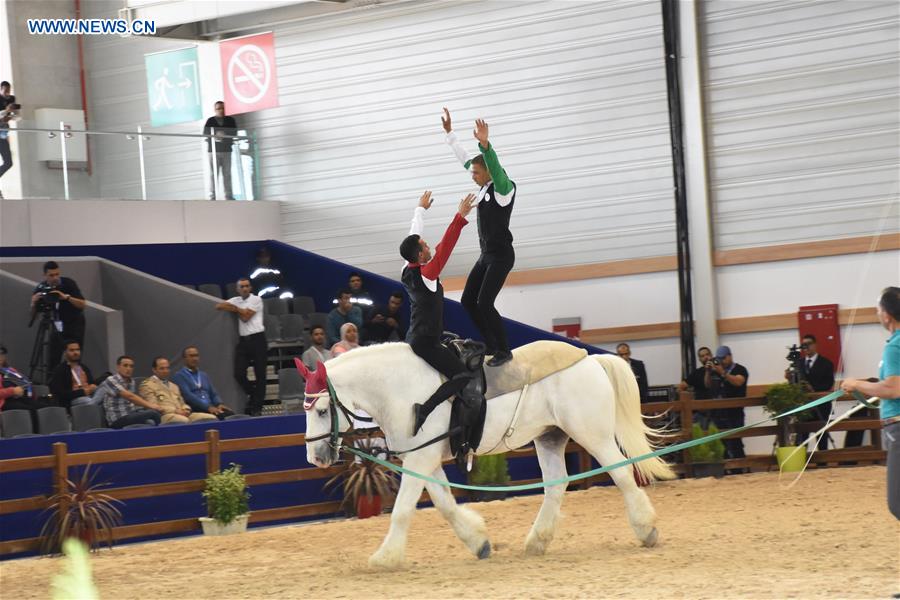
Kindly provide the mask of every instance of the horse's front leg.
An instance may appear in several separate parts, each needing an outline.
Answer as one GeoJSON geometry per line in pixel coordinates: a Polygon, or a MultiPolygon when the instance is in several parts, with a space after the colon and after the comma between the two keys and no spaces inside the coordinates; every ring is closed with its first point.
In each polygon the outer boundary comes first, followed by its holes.
{"type": "MultiPolygon", "coordinates": [[[[414,477],[403,475],[398,493],[392,511],[389,531],[380,547],[369,559],[369,566],[378,568],[393,569],[401,567],[405,558],[405,550],[409,525],[424,487],[424,481],[414,477]]],[[[420,473],[430,474],[439,463],[439,459],[427,459],[421,456],[410,455],[404,460],[403,465],[407,469],[420,473]]]]}

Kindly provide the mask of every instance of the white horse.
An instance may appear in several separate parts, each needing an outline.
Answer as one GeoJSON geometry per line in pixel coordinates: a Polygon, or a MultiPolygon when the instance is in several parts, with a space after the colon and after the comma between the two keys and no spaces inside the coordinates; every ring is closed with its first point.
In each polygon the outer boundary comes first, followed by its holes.
{"type": "MultiPolygon", "coordinates": [[[[488,400],[484,430],[478,453],[502,452],[534,442],[544,482],[566,477],[564,450],[570,437],[590,453],[605,466],[625,460],[620,447],[631,457],[652,452],[647,436],[655,431],[646,426],[640,411],[638,385],[627,363],[615,355],[592,355],[529,386],[523,399],[517,391],[488,400]],[[501,443],[511,425],[514,433],[501,443]],[[519,401],[517,423],[512,423],[519,401]]],[[[327,373],[335,398],[328,393],[325,364],[319,363],[314,373],[296,361],[306,381],[307,451],[307,462],[326,468],[338,460],[338,446],[332,432],[350,430],[351,424],[339,403],[351,411],[361,410],[371,415],[384,432],[388,448],[399,451],[411,449],[448,431],[451,404],[445,401],[430,416],[421,431],[413,437],[413,404],[424,402],[442,382],[439,374],[413,353],[405,343],[392,343],[360,348],[328,362],[327,373]]],[[[424,485],[433,503],[468,549],[479,558],[489,557],[491,548],[483,518],[470,508],[458,505],[448,488],[404,475],[392,512],[389,531],[379,549],[369,559],[371,567],[396,568],[404,562],[408,528],[424,485]]],[[[609,473],[623,494],[629,521],[639,541],[649,547],[656,544],[655,512],[645,492],[636,483],[631,468],[623,467],[609,473]]],[[[545,488],[543,504],[524,545],[528,555],[543,555],[555,534],[565,484],[545,488]]],[[[404,468],[446,482],[442,461],[451,458],[447,439],[402,456],[404,468]]],[[[673,478],[674,474],[665,462],[657,458],[633,464],[646,481],[673,478]]]]}

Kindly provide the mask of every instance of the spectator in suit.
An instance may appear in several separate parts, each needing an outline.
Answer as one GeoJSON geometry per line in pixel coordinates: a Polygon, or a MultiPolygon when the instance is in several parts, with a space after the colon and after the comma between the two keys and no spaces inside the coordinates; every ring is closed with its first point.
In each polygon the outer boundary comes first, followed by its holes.
{"type": "Polygon", "coordinates": [[[57,402],[67,408],[74,406],[94,403],[92,397],[96,391],[98,386],[93,383],[94,380],[90,369],[81,363],[81,348],[78,341],[70,341],[65,344],[64,361],[57,366],[51,374],[49,385],[50,390],[57,402]]]}
{"type": "Polygon", "coordinates": [[[157,356],[153,360],[152,369],[153,375],[142,382],[139,388],[139,395],[149,403],[155,403],[161,407],[161,423],[164,424],[172,422],[183,423],[195,422],[205,420],[216,420],[216,416],[204,411],[194,413],[188,404],[183,400],[179,387],[169,379],[170,373],[170,364],[167,358],[157,356]]]}
{"type": "Polygon", "coordinates": [[[644,403],[649,401],[648,382],[645,366],[642,361],[631,358],[631,353],[630,346],[626,343],[620,343],[616,348],[617,355],[628,362],[637,380],[640,394],[640,402],[644,403]]]}
{"type": "Polygon", "coordinates": [[[345,323],[340,330],[341,340],[332,346],[331,350],[332,358],[359,347],[358,338],[358,328],[352,323],[345,323]]]}
{"type": "Polygon", "coordinates": [[[365,345],[404,340],[406,336],[406,328],[402,321],[400,314],[403,302],[403,293],[399,291],[394,291],[387,304],[374,307],[366,320],[362,336],[365,345]]]}
{"type": "Polygon", "coordinates": [[[233,410],[222,403],[207,373],[199,370],[200,358],[199,348],[192,346],[187,346],[182,352],[182,356],[185,366],[172,377],[172,381],[177,385],[182,397],[194,413],[207,413],[215,416],[220,420],[224,420],[228,416],[235,414],[233,410]]]}
{"type": "MultiPolygon", "coordinates": [[[[802,337],[804,359],[801,365],[801,378],[808,383],[813,392],[829,392],[835,387],[834,364],[827,358],[818,354],[816,338],[811,333],[802,337]]],[[[813,409],[816,420],[824,421],[828,419],[832,411],[833,402],[818,406],[813,409]]],[[[829,436],[826,434],[819,439],[818,450],[827,450],[829,436]]],[[[798,434],[798,445],[803,445],[809,437],[808,433],[798,434]]]]}
{"type": "Polygon", "coordinates": [[[310,335],[312,344],[302,355],[301,360],[311,371],[315,370],[319,361],[324,362],[333,357],[330,349],[325,347],[325,343],[326,339],[325,330],[322,326],[317,325],[312,328],[310,335]]]}
{"type": "MultiPolygon", "coordinates": [[[[729,346],[719,346],[715,354],[714,359],[706,364],[705,385],[711,390],[713,398],[741,398],[746,397],[747,382],[749,378],[749,373],[745,367],[735,362],[729,346]]],[[[735,428],[744,425],[745,417],[743,408],[713,410],[711,417],[713,421],[720,430],[735,428]]],[[[727,458],[744,458],[745,454],[742,439],[723,439],[725,445],[727,458]]]]}
{"type": "Polygon", "coordinates": [[[352,323],[358,329],[362,327],[363,323],[363,317],[362,310],[351,302],[352,297],[352,293],[348,288],[339,292],[338,305],[328,315],[326,332],[328,345],[331,346],[341,341],[341,327],[347,323],[352,323]]]}
{"type": "Polygon", "coordinates": [[[161,418],[162,408],[158,403],[145,400],[136,393],[133,376],[134,366],[134,361],[132,357],[124,355],[118,358],[116,362],[117,373],[107,378],[101,385],[98,392],[102,392],[104,410],[110,427],[114,429],[120,429],[133,424],[150,424],[159,425],[161,418]]]}

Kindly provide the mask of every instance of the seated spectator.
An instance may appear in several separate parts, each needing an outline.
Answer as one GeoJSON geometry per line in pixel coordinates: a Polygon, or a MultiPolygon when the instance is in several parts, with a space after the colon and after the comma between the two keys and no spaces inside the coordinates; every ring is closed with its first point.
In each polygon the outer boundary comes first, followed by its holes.
{"type": "Polygon", "coordinates": [[[191,407],[184,402],[178,386],[173,382],[169,380],[170,372],[170,365],[168,359],[160,356],[153,359],[152,369],[153,375],[142,382],[139,389],[140,396],[149,403],[155,403],[160,406],[162,414],[160,423],[167,423],[171,422],[186,423],[207,420],[216,420],[216,416],[207,412],[192,412],[191,407]]]}
{"type": "Polygon", "coordinates": [[[0,410],[24,409],[29,410],[32,408],[28,400],[31,395],[31,382],[22,374],[15,369],[9,366],[7,360],[7,349],[0,345],[0,410]]]}
{"type": "Polygon", "coordinates": [[[157,402],[148,402],[135,393],[135,383],[133,379],[134,361],[132,357],[124,355],[117,358],[116,365],[117,373],[107,378],[101,385],[98,391],[102,392],[104,410],[109,427],[117,430],[129,425],[145,423],[159,425],[161,418],[162,409],[157,402]]]}
{"type": "Polygon", "coordinates": [[[640,403],[649,402],[648,380],[645,367],[642,361],[631,358],[630,346],[626,343],[620,343],[616,349],[616,354],[628,362],[637,380],[640,397],[640,403]]]}
{"type": "Polygon", "coordinates": [[[363,315],[361,309],[351,303],[351,294],[350,290],[342,290],[339,295],[339,299],[338,306],[331,311],[328,315],[326,332],[328,344],[331,345],[335,344],[341,340],[341,329],[344,324],[351,323],[355,325],[357,330],[362,327],[363,321],[363,315]]]}
{"type": "Polygon", "coordinates": [[[293,293],[284,286],[284,279],[281,271],[271,263],[271,255],[269,249],[264,246],[257,251],[256,258],[257,264],[255,269],[249,276],[253,289],[257,291],[257,295],[262,298],[293,298],[293,293]]]}
{"type": "Polygon", "coordinates": [[[223,420],[228,416],[236,413],[222,403],[207,374],[199,369],[200,357],[199,349],[194,346],[188,346],[182,352],[182,356],[185,366],[172,377],[172,382],[177,385],[184,400],[194,413],[206,413],[216,416],[219,420],[223,420]]]}
{"type": "MultiPolygon", "coordinates": [[[[357,272],[351,272],[348,281],[348,289],[351,294],[350,302],[354,306],[358,306],[362,311],[365,316],[371,309],[374,303],[370,294],[363,286],[363,280],[361,274],[357,272]]],[[[333,301],[333,304],[339,304],[339,299],[344,290],[341,290],[333,301]]]]}
{"type": "Polygon", "coordinates": [[[384,343],[390,341],[399,341],[406,338],[406,328],[402,322],[400,313],[403,302],[403,294],[399,291],[394,291],[391,296],[387,305],[381,305],[374,307],[366,319],[362,337],[365,344],[384,343]]]}
{"type": "Polygon", "coordinates": [[[311,331],[310,335],[313,345],[302,353],[301,361],[311,370],[315,370],[317,365],[318,361],[324,362],[332,358],[332,354],[330,350],[325,347],[325,329],[321,326],[314,326],[311,331]]]}
{"type": "Polygon", "coordinates": [[[710,348],[703,346],[698,351],[699,366],[685,379],[679,383],[678,389],[685,392],[688,388],[692,388],[695,399],[712,399],[712,392],[706,385],[705,376],[707,371],[706,366],[713,358],[712,352],[710,348]]]}
{"type": "Polygon", "coordinates": [[[65,344],[64,353],[64,360],[52,371],[49,383],[50,390],[57,402],[62,406],[69,408],[79,405],[96,403],[92,396],[98,388],[93,382],[93,378],[89,368],[81,363],[81,348],[78,341],[69,341],[65,344]]]}
{"type": "Polygon", "coordinates": [[[341,327],[340,332],[341,338],[339,342],[334,344],[331,349],[332,358],[359,347],[358,340],[358,328],[352,323],[346,323],[341,327]]]}

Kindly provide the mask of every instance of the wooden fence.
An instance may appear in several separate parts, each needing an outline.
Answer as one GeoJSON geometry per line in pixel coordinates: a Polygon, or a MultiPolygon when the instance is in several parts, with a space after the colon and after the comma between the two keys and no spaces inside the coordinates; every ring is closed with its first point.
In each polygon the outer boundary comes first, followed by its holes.
{"type": "MultiPolygon", "coordinates": [[[[197,455],[205,455],[207,473],[220,471],[222,453],[272,448],[305,446],[304,433],[221,440],[218,430],[210,429],[205,432],[205,441],[136,448],[69,453],[64,442],[53,443],[53,455],[0,460],[0,473],[51,469],[54,492],[65,489],[70,467],[197,455]]],[[[671,439],[672,443],[690,438],[694,412],[765,405],[764,397],[716,400],[695,400],[689,393],[681,393],[677,401],[642,404],[642,411],[649,416],[678,413],[682,429],[671,439]]],[[[880,422],[876,417],[839,422],[831,431],[872,431],[873,445],[865,447],[817,451],[811,467],[830,466],[845,462],[862,463],[883,463],[886,455],[880,444],[880,422]]],[[[104,489],[104,493],[121,501],[203,491],[204,479],[104,489]]],[[[201,529],[196,517],[116,527],[113,538],[123,540],[195,531],[201,529]]],[[[251,511],[250,523],[260,523],[332,514],[339,510],[339,500],[251,511]]],[[[315,467],[245,474],[249,486],[323,479],[338,473],[342,467],[334,466],[326,469],[315,467]]],[[[0,501],[0,515],[45,509],[48,504],[48,495],[0,501]]],[[[775,467],[774,455],[767,454],[726,461],[726,468],[770,469],[775,467]]],[[[0,556],[38,550],[41,538],[26,538],[0,542],[0,556]]],[[[592,469],[591,457],[577,444],[570,442],[566,453],[577,453],[579,473],[592,469]]],[[[689,451],[671,455],[676,472],[691,475],[691,463],[689,451]]],[[[757,427],[729,436],[742,438],[775,435],[776,426],[757,427]]],[[[609,478],[606,473],[580,481],[572,486],[583,489],[609,478]]],[[[822,426],[822,422],[808,422],[795,425],[794,431],[813,432],[822,426]]],[[[516,457],[535,456],[534,447],[512,454],[516,457]]],[[[520,484],[540,481],[533,479],[510,482],[520,484]]],[[[466,491],[453,489],[455,495],[465,495],[466,491]]]]}

